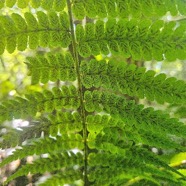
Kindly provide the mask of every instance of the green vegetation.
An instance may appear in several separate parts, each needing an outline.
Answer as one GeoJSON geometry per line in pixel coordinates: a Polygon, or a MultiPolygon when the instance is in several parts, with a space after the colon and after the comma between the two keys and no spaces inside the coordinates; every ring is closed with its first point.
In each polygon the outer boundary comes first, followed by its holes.
{"type": "MultiPolygon", "coordinates": [[[[186,85],[185,81],[146,69],[142,64],[146,61],[164,61],[169,62],[186,60],[186,0],[63,0],[0,0],[0,9],[16,8],[18,12],[0,16],[0,54],[4,55],[7,51],[10,55],[17,51],[30,53],[24,57],[31,83],[20,95],[9,99],[1,95],[4,100],[0,103],[0,129],[6,129],[6,132],[1,132],[1,149],[16,148],[14,152],[0,163],[1,168],[18,159],[23,160],[29,156],[33,156],[33,163],[23,163],[4,181],[4,186],[13,180],[18,183],[18,178],[32,174],[35,185],[48,186],[54,186],[67,184],[72,185],[96,186],[163,185],[186,185],[186,170],[184,166],[186,157],[186,126],[180,118],[184,117],[186,100],[186,85]],[[29,122],[29,125],[18,130],[9,126],[6,122],[21,119],[29,122]],[[146,101],[169,108],[176,107],[175,117],[153,106],[147,107],[146,101]],[[49,175],[45,181],[38,181],[45,173],[49,175]],[[168,14],[171,19],[167,20],[168,14]],[[35,88],[31,88],[34,84],[35,88]]],[[[10,83],[7,89],[2,89],[5,93],[15,86],[10,83]]],[[[30,182],[26,179],[25,185],[30,182]]]]}

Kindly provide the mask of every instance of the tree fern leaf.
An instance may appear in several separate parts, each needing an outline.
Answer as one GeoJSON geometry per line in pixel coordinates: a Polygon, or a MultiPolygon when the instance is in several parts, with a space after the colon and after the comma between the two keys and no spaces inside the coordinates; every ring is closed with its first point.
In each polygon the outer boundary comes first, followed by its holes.
{"type": "MultiPolygon", "coordinates": [[[[162,114],[161,111],[155,111],[151,108],[147,108],[143,109],[144,108],[139,105],[135,105],[135,103],[131,101],[128,101],[121,97],[106,93],[100,93],[99,99],[96,101],[99,103],[99,107],[103,109],[103,111],[104,111],[111,114],[111,116],[118,117],[118,116],[122,118],[124,122],[131,123],[133,122],[137,129],[141,129],[141,127],[145,130],[150,130],[157,133],[160,132],[163,134],[167,133],[168,134],[173,134],[184,138],[186,129],[183,123],[179,122],[174,118],[169,118],[169,116],[162,114]],[[116,108],[120,108],[123,112],[117,111],[116,113],[116,108]]],[[[87,91],[86,93],[85,100],[85,104],[87,101],[87,106],[85,107],[88,112],[93,112],[98,109],[96,108],[94,103],[90,100],[93,95],[92,93],[87,91]]]]}
{"type": "Polygon", "coordinates": [[[39,39],[38,35],[34,34],[33,32],[38,30],[38,23],[36,19],[33,15],[33,14],[27,12],[24,14],[28,27],[28,28],[30,31],[34,31],[32,32],[31,32],[28,34],[29,38],[29,47],[32,49],[34,49],[38,46],[39,42],[38,44],[39,39]]]}
{"type": "Polygon", "coordinates": [[[11,33],[16,32],[16,28],[12,20],[7,16],[1,16],[0,18],[0,22],[1,22],[5,30],[5,33],[3,34],[6,39],[6,48],[9,53],[13,53],[16,47],[16,40],[17,40],[16,36],[11,33]]]}
{"type": "Polygon", "coordinates": [[[51,98],[47,98],[47,96],[42,93],[36,92],[34,95],[30,96],[26,96],[27,99],[19,98],[18,97],[14,100],[10,100],[1,104],[0,109],[0,114],[1,116],[0,121],[10,120],[14,118],[17,119],[22,118],[26,118],[29,116],[35,116],[37,112],[42,112],[49,109],[52,110],[48,107],[52,107],[53,109],[64,108],[72,108],[71,102],[71,98],[76,100],[76,104],[73,105],[73,107],[79,107],[79,103],[77,91],[74,91],[75,88],[68,87],[64,88],[66,86],[63,86],[61,91],[60,89],[61,94],[57,97],[51,98]],[[59,108],[58,104],[59,105],[61,106],[59,108]]]}
{"type": "Polygon", "coordinates": [[[49,170],[57,170],[61,168],[62,167],[70,167],[76,165],[82,166],[83,164],[83,159],[81,154],[79,153],[75,154],[71,152],[70,155],[70,156],[66,153],[61,153],[54,155],[52,155],[48,158],[44,158],[36,160],[33,164],[28,164],[19,169],[18,171],[7,179],[6,182],[7,183],[14,179],[23,175],[27,175],[29,173],[35,174],[36,173],[43,173],[49,170]]]}
{"type": "Polygon", "coordinates": [[[75,184],[75,181],[80,180],[80,179],[83,180],[83,176],[81,172],[76,170],[75,173],[73,169],[71,170],[68,169],[68,170],[64,172],[60,172],[57,174],[55,174],[44,182],[44,183],[39,184],[39,186],[48,186],[48,185],[52,186],[68,184],[75,184]]]}
{"type": "MultiPolygon", "coordinates": [[[[105,23],[106,28],[103,33],[97,33],[99,29],[103,31],[102,26],[104,23],[89,23],[89,28],[91,24],[95,25],[95,34],[94,31],[89,39],[86,38],[82,40],[78,40],[79,45],[81,50],[80,51],[80,55],[87,56],[91,54],[96,54],[95,51],[89,51],[91,47],[91,43],[96,41],[99,39],[97,43],[102,53],[107,55],[109,52],[107,47],[113,45],[117,46],[116,43],[117,43],[120,49],[119,51],[125,52],[126,57],[130,57],[130,56],[136,60],[149,60],[151,56],[155,59],[160,61],[164,59],[163,53],[167,59],[171,61],[174,59],[171,57],[169,57],[170,50],[172,51],[178,48],[180,53],[182,53],[181,58],[186,55],[184,50],[185,46],[184,39],[186,35],[177,35],[176,31],[172,30],[172,36],[165,39],[165,34],[164,29],[168,28],[164,26],[163,21],[157,21],[150,25],[146,21],[145,26],[148,30],[146,37],[144,38],[142,34],[143,40],[140,39],[138,32],[144,29],[144,23],[142,26],[134,20],[129,20],[131,21],[125,22],[121,21],[117,22],[117,28],[124,28],[124,31],[113,34],[116,26],[110,19],[105,23]],[[179,40],[175,42],[175,41],[178,36],[179,40]],[[123,25],[121,24],[125,24],[125,28],[123,25]],[[163,30],[164,31],[160,31],[160,29],[163,30]],[[114,26],[112,29],[112,25],[114,26]],[[103,34],[102,36],[99,34],[103,34]]],[[[115,52],[118,52],[118,47],[109,47],[109,49],[115,52]]],[[[82,35],[86,32],[86,26],[85,29],[81,29],[82,35]]],[[[175,54],[174,58],[179,58],[179,56],[175,54]]],[[[77,33],[79,36],[79,29],[77,33]]]]}
{"type": "MultiPolygon", "coordinates": [[[[0,54],[6,54],[5,50],[12,54],[15,50],[26,52],[27,48],[33,49],[37,53],[43,54],[33,56],[31,52],[26,62],[31,76],[32,84],[47,84],[51,90],[46,89],[46,85],[41,87],[42,92],[36,92],[4,101],[0,104],[0,120],[1,124],[0,139],[3,147],[20,146],[13,154],[1,161],[0,166],[4,166],[17,159],[22,159],[21,164],[26,157],[36,155],[36,160],[32,164],[28,164],[15,171],[4,184],[14,180],[18,186],[17,177],[29,174],[34,174],[33,181],[46,172],[50,174],[49,179],[45,183],[37,182],[32,184],[51,185],[93,185],[97,186],[120,185],[185,185],[184,171],[168,162],[171,155],[186,150],[184,145],[186,130],[184,123],[175,118],[171,118],[165,111],[156,110],[143,104],[138,104],[139,100],[145,98],[149,101],[156,101],[161,104],[167,103],[178,104],[180,110],[186,99],[186,86],[184,81],[172,77],[168,79],[165,74],[157,74],[152,70],[147,70],[138,63],[153,60],[162,61],[186,60],[185,0],[98,0],[6,0],[0,0],[0,7],[2,11],[6,10],[0,17],[0,54]],[[24,119],[29,121],[28,127],[21,127],[20,131],[9,127],[10,123],[5,120],[24,119]],[[126,59],[127,63],[119,62],[121,58],[126,59]],[[19,13],[11,13],[15,8],[19,13]],[[6,16],[7,8],[11,8],[6,16]],[[153,151],[157,148],[157,154],[153,151]]],[[[174,107],[170,108],[171,116],[175,116],[174,107]]],[[[2,65],[6,68],[6,64],[2,60],[2,65]]]]}
{"type": "Polygon", "coordinates": [[[30,125],[29,126],[21,127],[19,127],[23,130],[18,130],[14,129],[10,130],[7,129],[7,133],[2,136],[2,142],[0,146],[0,147],[6,149],[4,148],[16,147],[17,145],[20,146],[24,141],[28,140],[28,141],[35,138],[40,138],[43,131],[45,136],[49,134],[49,128],[51,125],[50,121],[46,118],[44,117],[38,118],[40,119],[30,121],[30,125]]]}
{"type": "Polygon", "coordinates": [[[67,150],[71,150],[77,148],[81,150],[83,149],[83,140],[81,135],[80,134],[70,135],[63,134],[62,136],[56,136],[55,139],[53,138],[48,137],[42,138],[36,140],[32,140],[32,143],[28,144],[24,146],[23,145],[21,149],[18,149],[11,155],[0,163],[0,167],[1,167],[13,161],[18,159],[22,159],[30,155],[35,155],[33,154],[40,155],[50,153],[54,154],[60,152],[64,152],[67,150]]]}
{"type": "Polygon", "coordinates": [[[134,150],[136,151],[137,154],[135,154],[135,152],[133,152],[135,157],[135,155],[136,155],[141,158],[141,160],[142,158],[144,162],[148,164],[150,163],[151,165],[163,167],[168,170],[170,170],[170,171],[175,173],[181,176],[184,176],[175,169],[171,167],[164,162],[162,161],[157,157],[145,149],[141,148],[140,149],[138,148],[134,150]]]}
{"type": "Polygon", "coordinates": [[[162,171],[156,167],[154,166],[150,166],[139,160],[134,157],[131,160],[130,157],[124,156],[126,157],[120,156],[122,155],[113,156],[113,154],[109,154],[104,152],[105,153],[97,153],[99,154],[90,153],[89,158],[89,164],[91,167],[89,174],[89,180],[91,181],[95,181],[95,184],[101,184],[105,185],[110,184],[119,183],[123,184],[136,183],[137,185],[137,181],[143,180],[143,182],[148,181],[146,180],[156,183],[156,185],[160,185],[160,183],[153,178],[156,175],[158,175],[164,179],[169,179],[173,184],[178,183],[173,177],[172,179],[172,174],[168,172],[164,171],[162,171]],[[133,179],[136,175],[139,179],[133,179]],[[114,165],[114,163],[116,167],[109,165],[114,165]],[[121,166],[124,164],[126,166],[121,166]],[[153,177],[151,175],[152,173],[153,177]]]}
{"type": "Polygon", "coordinates": [[[122,93],[126,93],[132,96],[138,96],[140,99],[145,97],[151,101],[156,100],[160,103],[168,102],[169,103],[183,103],[185,100],[185,85],[184,81],[173,78],[166,78],[166,74],[160,74],[154,77],[155,72],[151,70],[145,72],[145,68],[141,67],[137,67],[134,65],[126,65],[126,63],[115,64],[113,69],[111,68],[112,60],[107,63],[103,61],[97,63],[96,60],[93,60],[88,63],[82,63],[82,72],[83,78],[82,82],[86,88],[95,87],[103,87],[108,89],[111,88],[118,91],[118,90],[122,93]],[[98,76],[96,80],[98,85],[95,86],[94,77],[98,76]],[[103,71],[99,67],[100,65],[104,66],[105,70],[103,71]]]}
{"type": "Polygon", "coordinates": [[[159,183],[162,181],[166,183],[168,182],[168,184],[174,184],[179,185],[181,186],[179,182],[176,180],[176,176],[175,178],[171,172],[170,172],[159,169],[151,165],[147,165],[144,167],[144,171],[148,172],[154,175],[152,176],[155,177],[156,181],[157,179],[159,183]]]}
{"type": "Polygon", "coordinates": [[[184,151],[184,147],[175,142],[176,141],[171,140],[171,138],[167,136],[154,134],[155,133],[149,133],[146,131],[139,130],[140,135],[141,139],[140,141],[144,144],[149,145],[152,147],[155,146],[158,148],[167,149],[179,149],[180,151],[184,151]]]}
{"type": "Polygon", "coordinates": [[[46,32],[43,32],[40,36],[40,44],[45,47],[48,46],[49,42],[50,44],[50,34],[49,30],[50,28],[50,24],[47,16],[44,12],[40,11],[38,11],[37,14],[37,16],[39,24],[39,28],[42,29],[46,29],[46,32]]]}
{"type": "Polygon", "coordinates": [[[66,5],[66,1],[64,0],[49,0],[51,1],[45,0],[4,0],[0,3],[2,4],[1,6],[3,7],[5,3],[5,7],[6,6],[10,8],[11,8],[15,5],[19,6],[18,7],[18,8],[23,9],[29,6],[29,5],[34,8],[42,7],[44,10],[48,10],[47,11],[52,9],[52,8],[57,11],[61,11],[64,10],[64,9],[66,5]]]}
{"type": "MultiPolygon", "coordinates": [[[[13,13],[11,16],[13,20],[14,21],[17,28],[17,30],[19,30],[21,32],[27,32],[27,24],[23,18],[18,14],[13,13]]],[[[27,48],[27,44],[28,40],[27,42],[28,35],[25,33],[26,34],[21,34],[17,36],[17,49],[21,51],[25,50],[27,48]]]]}
{"type": "Polygon", "coordinates": [[[58,80],[65,81],[70,80],[68,81],[73,81],[77,78],[75,76],[74,61],[71,55],[67,53],[64,57],[62,54],[60,54],[54,55],[50,53],[48,53],[45,58],[44,56],[35,58],[31,57],[27,58],[29,62],[27,64],[29,68],[30,72],[30,74],[32,77],[32,84],[35,84],[39,82],[40,81],[43,83],[47,83],[49,80],[54,82],[58,80]]]}
{"type": "Polygon", "coordinates": [[[50,133],[52,136],[56,136],[58,133],[65,134],[65,135],[68,134],[80,132],[82,130],[82,126],[81,123],[82,123],[80,115],[76,112],[74,113],[64,112],[62,113],[58,112],[57,115],[57,117],[52,115],[52,117],[50,116],[49,120],[51,123],[50,128],[49,126],[50,133]],[[55,132],[56,130],[56,134],[55,132]]]}
{"type": "Polygon", "coordinates": [[[0,21],[2,27],[0,31],[1,32],[0,42],[2,43],[1,48],[2,52],[4,50],[4,46],[5,46],[9,53],[13,53],[17,46],[17,49],[22,51],[26,49],[28,44],[31,49],[35,49],[38,45],[46,47],[51,45],[54,46],[56,42],[58,46],[67,47],[70,43],[70,36],[68,28],[69,27],[69,23],[67,15],[64,13],[59,16],[55,13],[49,13],[49,16],[44,13],[39,12],[37,13],[38,21],[36,20],[35,16],[31,13],[26,12],[24,16],[25,16],[25,19],[19,15],[14,13],[13,13],[11,17],[5,16],[1,16],[0,21]]]}
{"type": "Polygon", "coordinates": [[[117,17],[118,14],[121,18],[128,18],[129,16],[137,18],[141,18],[144,16],[145,18],[158,19],[165,15],[169,10],[171,14],[171,15],[175,16],[179,14],[179,12],[183,15],[185,15],[185,6],[184,1],[176,0],[172,2],[166,0],[160,1],[153,1],[144,0],[146,1],[140,0],[135,1],[121,0],[117,0],[111,1],[103,0],[98,3],[95,1],[89,0],[85,1],[83,0],[79,0],[74,3],[73,7],[74,13],[77,19],[83,19],[83,17],[87,16],[91,18],[95,18],[97,16],[101,18],[103,18],[107,16],[113,17],[117,17]],[[90,10],[92,6],[93,11],[95,8],[95,12],[93,14],[90,10]],[[83,12],[82,12],[79,10],[83,10],[83,12]],[[79,15],[80,13],[81,12],[81,16],[79,15]]]}
{"type": "Polygon", "coordinates": [[[67,18],[66,16],[60,17],[63,19],[64,17],[64,20],[59,20],[59,18],[55,12],[50,12],[49,15],[50,27],[54,29],[55,29],[55,30],[51,32],[51,45],[53,46],[57,46],[55,45],[65,47],[65,44],[70,42],[70,37],[68,33],[67,32],[67,28],[63,28],[62,26],[64,26],[60,24],[60,21],[63,25],[64,24],[63,21],[66,22],[67,22],[67,18]],[[62,41],[65,40],[65,42],[64,43],[60,42],[62,41]],[[63,32],[66,31],[66,33],[63,32]]]}

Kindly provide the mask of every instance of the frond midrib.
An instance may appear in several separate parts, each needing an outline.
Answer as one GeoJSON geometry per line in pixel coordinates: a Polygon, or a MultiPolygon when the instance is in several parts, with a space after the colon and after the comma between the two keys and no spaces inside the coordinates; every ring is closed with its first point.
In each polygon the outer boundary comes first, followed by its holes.
{"type": "Polygon", "coordinates": [[[84,101],[83,90],[83,86],[80,73],[80,61],[77,46],[76,48],[77,42],[75,37],[75,33],[73,19],[71,6],[72,4],[70,0],[66,0],[67,4],[68,11],[70,23],[71,32],[72,42],[72,47],[75,63],[76,71],[77,75],[78,85],[80,100],[80,110],[82,118],[83,131],[84,149],[84,185],[87,186],[89,182],[88,179],[88,146],[87,142],[88,136],[88,132],[86,124],[86,119],[85,108],[84,101]]]}
{"type": "Polygon", "coordinates": [[[38,33],[45,32],[43,33],[50,32],[54,32],[52,31],[59,32],[64,32],[64,31],[68,32],[68,30],[60,29],[37,29],[35,30],[29,30],[21,31],[13,33],[8,33],[4,32],[6,33],[2,35],[0,35],[0,37],[5,37],[16,36],[24,34],[38,33]]]}

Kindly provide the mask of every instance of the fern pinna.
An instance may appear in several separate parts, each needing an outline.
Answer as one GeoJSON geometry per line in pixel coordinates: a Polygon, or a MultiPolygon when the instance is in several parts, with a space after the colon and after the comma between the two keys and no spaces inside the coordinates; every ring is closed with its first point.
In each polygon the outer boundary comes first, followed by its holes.
{"type": "Polygon", "coordinates": [[[163,61],[186,60],[186,0],[180,0],[84,0],[1,0],[0,6],[2,10],[14,7],[19,10],[24,9],[24,14],[15,13],[0,16],[0,53],[9,52],[30,50],[37,51],[38,47],[47,48],[45,55],[34,54],[26,59],[32,84],[46,84],[50,81],[58,83],[50,90],[43,88],[43,92],[35,92],[24,96],[1,102],[0,107],[0,116],[1,128],[6,128],[5,121],[19,118],[30,121],[29,127],[23,127],[21,131],[13,129],[2,135],[1,149],[16,147],[15,152],[0,162],[0,168],[15,160],[35,155],[34,161],[21,166],[3,183],[5,185],[21,176],[29,174],[41,176],[48,171],[49,175],[44,182],[36,181],[35,185],[49,186],[64,185],[92,185],[96,186],[143,185],[186,185],[184,165],[176,166],[170,164],[170,156],[186,151],[185,144],[186,126],[178,118],[174,118],[162,111],[140,104],[141,98],[150,101],[155,101],[159,104],[178,104],[183,106],[186,102],[186,85],[184,81],[148,70],[135,64],[152,60],[163,61]],[[173,18],[169,21],[165,18],[168,14],[173,18]],[[122,56],[122,60],[114,60],[118,56],[122,56]],[[97,60],[97,55],[102,56],[102,60],[97,60]],[[44,137],[40,136],[44,131],[44,137]],[[152,149],[156,149],[157,153],[152,149]]]}

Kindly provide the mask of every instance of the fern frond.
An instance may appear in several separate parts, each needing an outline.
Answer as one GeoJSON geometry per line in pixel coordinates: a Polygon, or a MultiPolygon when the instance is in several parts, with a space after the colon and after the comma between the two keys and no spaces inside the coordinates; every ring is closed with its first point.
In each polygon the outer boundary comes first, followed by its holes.
{"type": "Polygon", "coordinates": [[[176,140],[171,139],[171,137],[167,135],[167,136],[160,134],[158,135],[155,131],[155,133],[147,131],[141,130],[136,129],[134,125],[133,128],[134,132],[131,132],[132,128],[133,127],[126,124],[124,128],[123,129],[116,127],[114,127],[110,128],[109,126],[104,128],[96,137],[95,135],[95,146],[99,146],[99,144],[103,144],[106,142],[113,144],[121,148],[124,148],[131,144],[133,142],[137,144],[142,144],[147,146],[159,148],[164,149],[177,149],[181,151],[182,151],[186,150],[186,148],[182,145],[175,141],[176,140]]]}
{"type": "MultiPolygon", "coordinates": [[[[102,115],[96,114],[94,115],[87,115],[86,120],[87,128],[90,133],[100,133],[103,129],[108,127],[112,129],[112,128],[116,127],[120,129],[125,129],[126,124],[120,119],[118,118],[114,118],[109,115],[102,115]]],[[[127,127],[129,127],[128,125],[127,127]]]]}
{"type": "Polygon", "coordinates": [[[30,75],[32,76],[32,84],[36,84],[39,82],[46,84],[49,80],[54,82],[58,80],[65,81],[75,81],[76,77],[74,63],[74,61],[72,57],[68,52],[64,57],[62,54],[52,55],[54,54],[47,54],[47,56],[45,57],[40,57],[40,56],[32,58],[33,57],[27,58],[29,62],[27,64],[30,71],[30,75]]]}
{"type": "Polygon", "coordinates": [[[71,184],[75,184],[75,181],[82,180],[83,178],[82,172],[81,172],[78,170],[74,171],[74,169],[67,169],[69,170],[58,172],[60,173],[56,174],[53,175],[43,183],[39,184],[39,186],[49,186],[47,185],[54,186],[58,185],[71,184]]]}
{"type": "Polygon", "coordinates": [[[27,175],[29,173],[33,174],[40,173],[44,173],[48,171],[53,171],[58,170],[62,168],[74,167],[74,165],[81,166],[83,165],[83,157],[81,153],[77,153],[75,154],[72,152],[63,152],[65,153],[52,154],[47,158],[41,158],[33,162],[33,164],[27,164],[23,166],[15,173],[8,178],[5,183],[6,184],[12,180],[23,175],[27,175]]]}
{"type": "Polygon", "coordinates": [[[49,116],[49,120],[51,123],[51,125],[49,127],[49,131],[50,135],[55,136],[59,133],[66,135],[67,134],[77,133],[81,131],[82,129],[82,120],[80,114],[77,112],[72,113],[68,112],[58,112],[57,115],[51,115],[49,116]]]}
{"type": "Polygon", "coordinates": [[[77,148],[81,150],[83,149],[83,140],[81,135],[79,134],[67,135],[63,134],[62,136],[57,136],[54,138],[47,137],[38,139],[37,140],[33,140],[32,143],[28,144],[24,146],[23,145],[21,149],[18,149],[11,155],[5,159],[0,163],[0,167],[1,167],[13,161],[18,159],[22,159],[30,155],[35,155],[33,154],[40,155],[48,153],[53,153],[63,152],[67,150],[71,150],[77,148]]]}
{"type": "Polygon", "coordinates": [[[33,184],[48,185],[92,185],[96,186],[139,185],[186,185],[185,178],[185,171],[181,170],[177,165],[169,164],[171,155],[179,152],[186,151],[185,142],[186,126],[176,118],[171,118],[167,111],[162,111],[137,103],[139,99],[145,98],[150,101],[156,101],[161,104],[168,103],[182,105],[186,103],[186,85],[184,81],[173,78],[169,78],[164,74],[157,75],[154,71],[139,67],[131,63],[138,63],[146,61],[173,61],[186,59],[186,11],[185,0],[72,0],[0,0],[0,7],[3,11],[10,7],[16,8],[16,13],[4,15],[5,11],[0,17],[0,54],[12,53],[16,50],[26,52],[27,47],[36,52],[41,47],[46,52],[51,52],[42,56],[28,57],[26,63],[30,72],[32,84],[46,84],[53,90],[49,90],[42,86],[43,91],[26,94],[22,97],[16,97],[0,103],[0,123],[3,123],[0,129],[5,129],[0,132],[2,145],[9,146],[19,145],[13,154],[2,160],[0,167],[3,167],[15,160],[20,159],[21,165],[3,184],[7,184],[13,180],[19,185],[16,178],[29,174],[34,174],[33,184]],[[13,120],[19,118],[29,120],[32,126],[26,128],[21,132],[9,129],[6,120],[13,120]],[[50,177],[45,183],[37,183],[36,179],[45,172],[49,173],[50,177]],[[22,163],[26,157],[35,155],[33,163],[24,165],[22,163]],[[106,58],[105,62],[91,59],[95,58],[106,58]],[[120,57],[130,64],[118,62],[120,57]],[[58,83],[50,85],[50,81],[58,83]],[[116,61],[110,60],[118,57],[116,61]],[[157,148],[157,154],[153,151],[157,148]],[[63,86],[59,88],[61,82],[63,86]]]}
{"type": "Polygon", "coordinates": [[[130,96],[135,96],[141,98],[145,97],[149,100],[152,101],[156,100],[159,103],[163,104],[164,102],[173,103],[184,103],[186,100],[186,83],[183,81],[172,77],[168,79],[165,74],[160,74],[155,76],[155,72],[151,70],[147,71],[144,67],[138,67],[134,65],[127,65],[127,63],[117,63],[113,61],[105,62],[107,61],[100,61],[92,60],[89,62],[82,62],[81,65],[82,81],[83,85],[87,88],[95,87],[96,88],[102,87],[102,88],[114,90],[119,91],[124,94],[128,94],[130,96]]]}
{"type": "Polygon", "coordinates": [[[63,13],[58,16],[57,13],[51,12],[47,14],[41,12],[37,12],[37,18],[31,13],[26,12],[24,15],[24,18],[18,14],[12,13],[11,17],[7,16],[0,16],[0,42],[2,43],[0,47],[1,54],[3,53],[5,48],[9,53],[13,53],[16,48],[21,51],[25,50],[28,44],[30,49],[34,49],[39,46],[44,46],[42,47],[51,46],[57,46],[66,47],[70,44],[69,23],[67,14],[63,13]]]}
{"type": "Polygon", "coordinates": [[[133,156],[121,156],[119,153],[117,156],[112,154],[108,154],[104,152],[105,153],[90,153],[89,156],[89,162],[90,168],[89,175],[89,179],[91,182],[95,181],[95,184],[104,184],[108,183],[113,184],[118,182],[122,184],[127,183],[132,179],[135,177],[141,178],[137,180],[144,180],[142,181],[148,180],[153,182],[157,184],[155,185],[160,185],[158,181],[160,179],[164,180],[168,180],[173,183],[178,183],[176,179],[171,172],[165,171],[167,170],[162,170],[155,166],[148,164],[146,164],[143,160],[143,156],[141,160],[139,157],[133,156]],[[155,177],[157,176],[159,177],[156,182],[154,178],[155,177]]]}
{"type": "Polygon", "coordinates": [[[133,153],[131,154],[138,159],[140,159],[144,162],[146,163],[144,164],[150,164],[155,166],[156,167],[163,168],[167,171],[170,171],[179,175],[182,177],[184,177],[183,174],[182,174],[174,168],[169,166],[168,164],[163,161],[159,159],[157,155],[156,155],[144,148],[136,148],[136,147],[129,153],[133,153]]]}
{"type": "Polygon", "coordinates": [[[7,148],[14,147],[18,145],[20,146],[25,140],[29,141],[35,138],[40,138],[43,131],[45,137],[50,135],[55,136],[59,134],[65,134],[63,135],[70,134],[74,134],[79,132],[83,129],[82,128],[81,118],[78,112],[72,112],[74,113],[68,112],[64,112],[66,111],[60,112],[59,111],[55,114],[50,114],[46,117],[41,116],[41,117],[29,122],[29,126],[23,127],[19,127],[21,130],[12,129],[2,126],[2,128],[6,128],[7,131],[6,134],[1,134],[0,136],[2,139],[2,141],[0,145],[0,148],[7,148]]]}
{"type": "Polygon", "coordinates": [[[44,93],[36,92],[33,94],[24,95],[26,96],[26,98],[16,97],[16,99],[3,102],[0,106],[0,122],[2,122],[6,120],[9,120],[21,118],[26,118],[30,116],[35,116],[37,112],[41,112],[45,111],[48,112],[52,112],[55,108],[56,110],[60,110],[63,108],[78,108],[79,106],[79,101],[77,89],[72,85],[70,86],[64,86],[60,89],[56,87],[54,87],[52,91],[46,90],[42,91],[44,93]]]}
{"type": "Polygon", "coordinates": [[[99,1],[93,0],[79,0],[75,1],[72,8],[73,8],[73,12],[76,18],[78,19],[82,19],[87,16],[91,18],[95,18],[98,16],[99,18],[112,17],[127,18],[131,17],[140,18],[145,17],[153,19],[158,19],[165,15],[166,13],[170,11],[171,15],[175,16],[180,14],[185,15],[186,10],[184,1],[176,0],[172,1],[166,0],[160,0],[156,1],[150,0],[113,0],[102,0],[98,2],[99,1]]]}
{"type": "Polygon", "coordinates": [[[6,9],[7,7],[12,8],[13,6],[17,6],[18,8],[22,9],[26,8],[30,6],[33,8],[37,8],[42,7],[42,9],[49,11],[48,10],[62,11],[63,11],[66,6],[66,1],[64,0],[1,0],[0,3],[0,8],[3,8],[5,5],[6,9]]]}
{"type": "Polygon", "coordinates": [[[88,112],[92,112],[96,111],[100,112],[100,110],[110,114],[111,116],[120,118],[125,122],[131,124],[137,128],[137,130],[144,129],[142,130],[150,131],[154,132],[158,134],[159,132],[163,134],[171,134],[179,136],[177,137],[181,137],[185,138],[186,126],[182,123],[177,120],[179,119],[172,118],[168,115],[163,114],[162,111],[157,110],[156,112],[152,107],[143,109],[143,105],[138,105],[133,102],[135,101],[129,101],[122,97],[110,93],[98,91],[93,91],[93,93],[89,91],[86,91],[84,96],[85,102],[85,108],[88,112]],[[93,96],[96,95],[96,97],[93,96]]]}
{"type": "Polygon", "coordinates": [[[166,59],[170,61],[174,61],[176,59],[185,59],[186,55],[185,48],[186,47],[185,42],[186,35],[184,34],[185,28],[185,24],[181,23],[175,30],[176,23],[165,23],[162,21],[156,21],[153,23],[150,21],[140,21],[135,19],[127,20],[119,20],[117,23],[115,19],[110,19],[105,23],[99,20],[95,23],[87,23],[84,29],[81,25],[77,25],[76,33],[77,37],[78,49],[81,56],[86,57],[90,56],[91,54],[98,55],[101,53],[108,55],[111,51],[111,53],[122,52],[122,55],[127,58],[131,57],[135,60],[141,60],[148,61],[152,59],[162,61],[160,60],[166,59]],[[91,31],[89,31],[91,27],[91,31]]]}
{"type": "MultiPolygon", "coordinates": [[[[36,138],[40,138],[43,131],[45,136],[49,134],[49,127],[51,124],[49,120],[46,118],[42,117],[38,119],[36,120],[38,121],[31,121],[29,122],[29,126],[22,127],[18,127],[22,130],[11,129],[11,130],[6,128],[7,132],[1,136],[2,140],[2,143],[0,144],[0,148],[9,148],[21,145],[25,140],[30,140],[36,138]]],[[[3,125],[2,127],[4,127],[3,125]]]]}
{"type": "Polygon", "coordinates": [[[149,132],[143,130],[139,130],[139,136],[140,136],[138,140],[139,140],[138,142],[143,144],[146,145],[150,145],[148,146],[164,149],[178,149],[180,151],[185,151],[186,149],[184,146],[179,144],[179,142],[177,142],[171,138],[171,137],[167,135],[167,136],[161,134],[157,135],[157,133],[152,133],[154,132],[149,133],[149,132]]]}

